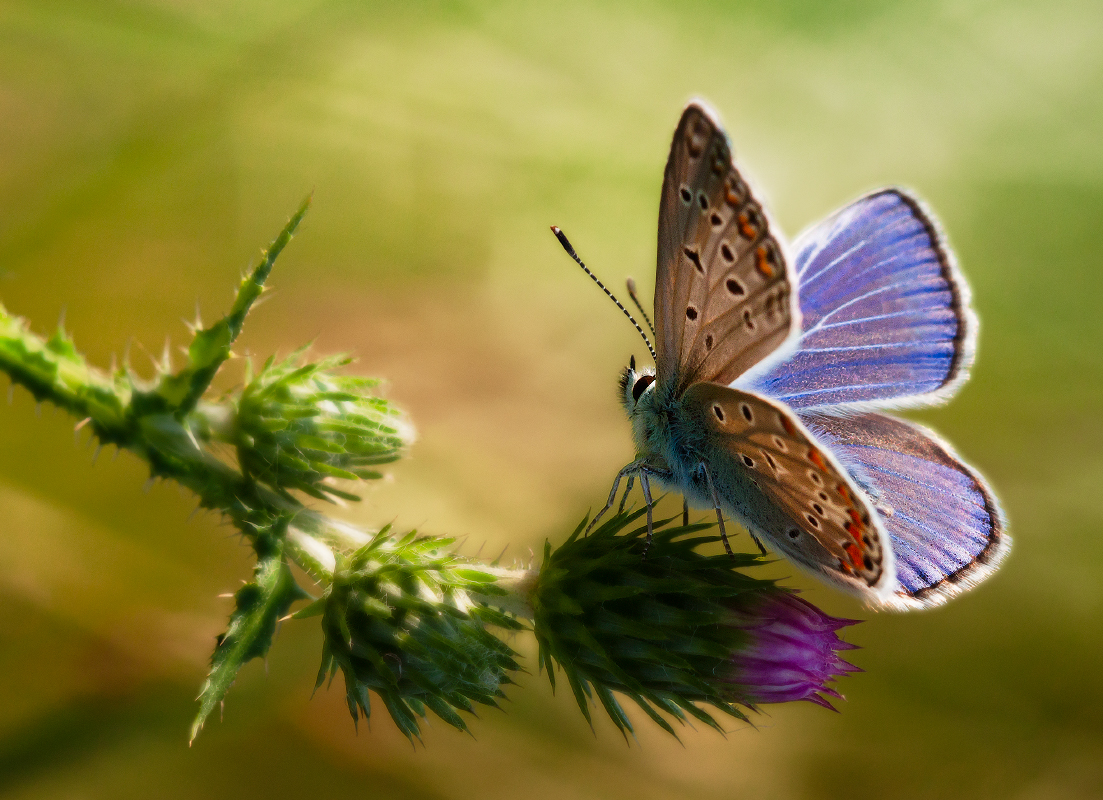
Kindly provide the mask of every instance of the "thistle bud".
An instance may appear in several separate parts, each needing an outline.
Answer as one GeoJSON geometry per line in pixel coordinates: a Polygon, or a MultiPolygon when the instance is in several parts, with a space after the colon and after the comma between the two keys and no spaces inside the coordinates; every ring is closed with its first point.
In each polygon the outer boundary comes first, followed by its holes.
{"type": "Polygon", "coordinates": [[[453,540],[409,535],[395,540],[385,528],[360,550],[340,559],[332,581],[318,601],[294,615],[299,618],[321,613],[325,639],[318,686],[340,669],[344,678],[349,709],[354,719],[371,714],[369,691],[377,694],[400,730],[410,738],[420,735],[420,721],[429,711],[459,730],[468,729],[459,712],[473,712],[475,704],[495,706],[518,667],[513,650],[489,630],[488,626],[514,631],[523,627],[513,617],[479,601],[475,596],[506,594],[495,586],[496,576],[448,552],[453,540]]]}
{"type": "Polygon", "coordinates": [[[397,409],[372,393],[378,382],[367,379],[336,374],[335,370],[351,362],[342,356],[303,365],[300,351],[280,363],[270,359],[256,376],[250,378],[237,403],[237,414],[225,437],[236,445],[240,466],[246,475],[281,491],[298,490],[321,499],[336,497],[357,501],[358,496],[333,485],[333,479],[360,480],[380,478],[378,466],[397,460],[414,437],[413,428],[397,409]]]}
{"type": "Polygon", "coordinates": [[[584,537],[581,525],[564,545],[554,551],[546,546],[544,563],[532,590],[534,628],[540,647],[540,660],[554,686],[557,666],[566,677],[587,720],[591,698],[596,697],[616,725],[626,734],[633,730],[617,696],[629,698],[668,732],[675,732],[665,715],[681,722],[690,716],[720,730],[720,725],[703,706],[746,720],[742,709],[762,703],[806,699],[827,706],[823,694],[839,696],[826,684],[837,676],[856,669],[837,657],[836,651],[849,648],[835,633],[850,621],[834,619],[770,581],[747,574],[761,562],[757,555],[738,554],[733,558],[718,550],[718,536],[702,533],[709,525],[666,527],[670,520],[656,524],[651,548],[645,552],[645,525],[626,531],[642,512],[619,515],[584,537]]]}

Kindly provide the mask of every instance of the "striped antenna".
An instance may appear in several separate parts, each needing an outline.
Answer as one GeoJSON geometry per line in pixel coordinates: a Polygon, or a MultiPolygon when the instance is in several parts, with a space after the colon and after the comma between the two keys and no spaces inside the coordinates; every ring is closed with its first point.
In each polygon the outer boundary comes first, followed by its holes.
{"type": "Polygon", "coordinates": [[[565,235],[558,226],[551,226],[552,231],[564,249],[584,271],[604,292],[617,306],[625,315],[634,326],[643,339],[653,359],[657,360],[657,354],[652,344],[643,329],[631,314],[602,282],[581,260],[565,235]]]}

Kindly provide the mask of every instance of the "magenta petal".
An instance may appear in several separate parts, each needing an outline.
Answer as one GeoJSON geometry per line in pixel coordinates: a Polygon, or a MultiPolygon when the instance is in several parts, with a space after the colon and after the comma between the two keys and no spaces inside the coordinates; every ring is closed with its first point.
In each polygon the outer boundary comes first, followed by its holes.
{"type": "Polygon", "coordinates": [[[832,711],[838,711],[831,703],[821,696],[816,694],[803,698],[807,700],[828,709],[832,711]]]}
{"type": "Polygon", "coordinates": [[[837,664],[836,669],[838,672],[843,674],[858,673],[864,672],[865,670],[840,659],[838,659],[836,663],[837,664]]]}
{"type": "Polygon", "coordinates": [[[751,597],[742,596],[732,609],[729,624],[745,632],[747,639],[746,645],[730,655],[731,670],[727,678],[733,700],[747,704],[805,700],[833,709],[823,694],[842,699],[841,694],[826,685],[840,676],[861,670],[838,657],[836,651],[856,648],[838,637],[837,631],[857,621],[830,617],[808,602],[785,590],[770,590],[751,597]]]}

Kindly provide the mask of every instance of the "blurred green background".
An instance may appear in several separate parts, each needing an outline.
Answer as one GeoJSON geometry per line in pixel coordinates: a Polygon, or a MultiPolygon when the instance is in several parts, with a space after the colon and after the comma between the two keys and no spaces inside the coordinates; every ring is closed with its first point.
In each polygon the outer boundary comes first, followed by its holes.
{"type": "MultiPolygon", "coordinates": [[[[630,747],[603,721],[592,734],[567,693],[552,694],[543,675],[524,675],[505,709],[473,720],[473,738],[436,723],[413,749],[381,711],[356,734],[338,686],[310,697],[321,644],[315,624],[285,623],[266,663],[251,663],[192,749],[185,742],[206,660],[231,607],[224,598],[251,569],[251,550],[173,485],[142,491],[148,472],[132,456],[97,461],[64,414],[41,409],[20,389],[0,415],[0,795],[16,798],[353,796],[399,798],[758,798],[1097,797],[1103,794],[1103,417],[1103,6],[1095,2],[779,2],[755,6],[705,2],[364,2],[360,0],[3,0],[0,4],[0,300],[47,334],[64,308],[78,345],[101,366],[129,348],[141,372],[169,334],[178,346],[197,303],[207,320],[227,307],[237,278],[311,190],[315,205],[273,274],[274,295],[251,318],[241,344],[261,357],[315,340],[318,352],[352,351],[414,417],[421,441],[348,518],[468,537],[463,548],[527,562],[547,537],[560,542],[631,455],[628,426],[613,395],[617,370],[644,349],[629,325],[563,255],[546,226],[561,224],[587,261],[615,288],[631,273],[650,292],[661,169],[681,106],[694,94],[709,99],[725,118],[738,153],[790,235],[866,190],[891,182],[913,187],[940,215],[974,290],[983,329],[974,377],[950,406],[921,413],[991,479],[1007,509],[1016,546],[1000,574],[975,592],[929,614],[877,615],[797,575],[790,582],[831,612],[869,619],[848,632],[865,673],[844,680],[839,716],[808,704],[776,707],[726,736],[687,729],[680,745],[642,718],[630,747]]],[[[535,671],[531,636],[513,640],[535,671]]]]}

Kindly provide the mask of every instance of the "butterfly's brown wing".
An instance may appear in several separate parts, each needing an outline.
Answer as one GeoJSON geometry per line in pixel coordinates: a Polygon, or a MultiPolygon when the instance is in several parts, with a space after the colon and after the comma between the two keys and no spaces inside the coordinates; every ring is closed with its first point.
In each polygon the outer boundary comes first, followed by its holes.
{"type": "Polygon", "coordinates": [[[780,347],[789,338],[800,333],[799,311],[794,295],[795,279],[763,209],[734,165],[728,138],[713,113],[697,101],[688,104],[676,129],[666,167],[660,205],[655,303],[656,325],[657,377],[660,385],[673,383],[677,395],[694,382],[705,381],[728,384],[780,347]]]}
{"type": "Polygon", "coordinates": [[[682,399],[682,407],[695,429],[709,432],[702,449],[723,504],[739,512],[775,549],[811,572],[877,604],[891,604],[896,581],[890,539],[869,499],[828,451],[820,446],[791,410],[782,404],[748,392],[709,383],[692,385],[682,399]]]}

